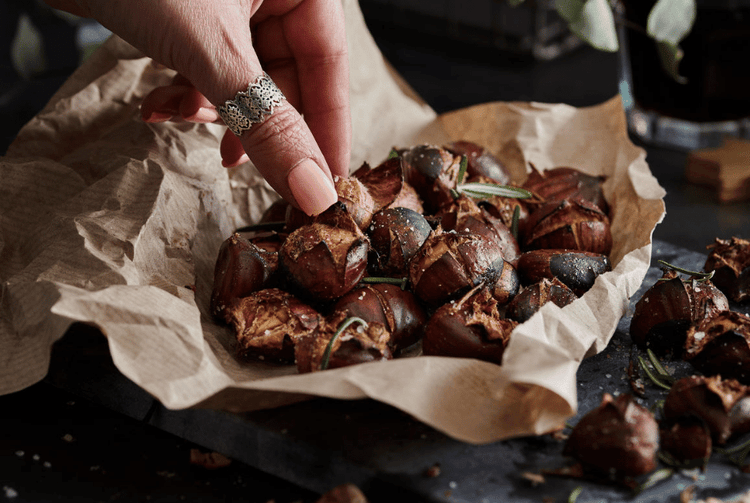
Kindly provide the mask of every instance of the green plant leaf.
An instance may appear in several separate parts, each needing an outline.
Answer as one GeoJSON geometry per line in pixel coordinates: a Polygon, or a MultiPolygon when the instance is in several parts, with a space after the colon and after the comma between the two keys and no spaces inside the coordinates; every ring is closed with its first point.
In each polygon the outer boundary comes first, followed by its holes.
{"type": "Polygon", "coordinates": [[[508,0],[509,4],[513,7],[515,7],[523,3],[526,0],[508,0]]]}
{"type": "Polygon", "coordinates": [[[650,12],[647,21],[647,31],[650,37],[661,43],[667,43],[675,47],[683,40],[692,29],[696,15],[696,0],[658,0],[650,12]]]}
{"type": "Polygon", "coordinates": [[[556,0],[555,7],[560,16],[567,21],[570,30],[577,36],[597,49],[610,52],[616,52],[619,48],[619,44],[612,7],[607,0],[556,0]]]}
{"type": "Polygon", "coordinates": [[[677,82],[681,84],[686,84],[689,80],[685,77],[680,75],[679,68],[680,63],[684,56],[684,52],[679,46],[666,42],[657,42],[657,50],[663,70],[672,78],[677,82]]]}

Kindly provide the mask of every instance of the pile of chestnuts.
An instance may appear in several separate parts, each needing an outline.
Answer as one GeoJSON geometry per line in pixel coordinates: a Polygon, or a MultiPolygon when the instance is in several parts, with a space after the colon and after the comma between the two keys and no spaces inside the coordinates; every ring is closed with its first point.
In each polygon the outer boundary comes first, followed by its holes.
{"type": "Polygon", "coordinates": [[[481,146],[461,140],[444,146],[424,145],[392,150],[387,159],[373,168],[366,163],[349,177],[335,180],[339,201],[317,217],[310,217],[281,201],[271,206],[258,224],[230,236],[221,246],[215,268],[211,307],[212,316],[233,328],[241,357],[296,365],[301,373],[393,358],[403,353],[475,358],[500,364],[513,329],[534,315],[547,301],[563,307],[587,292],[599,275],[612,269],[608,257],[612,244],[609,209],[602,191],[603,179],[564,166],[541,172],[533,168],[526,182],[513,185],[503,163],[481,146]]]}
{"type": "MultiPolygon", "coordinates": [[[[734,237],[730,240],[715,239],[702,271],[690,271],[663,262],[662,276],[637,302],[630,327],[630,335],[635,346],[647,352],[655,373],[651,373],[642,361],[643,367],[655,383],[668,390],[657,415],[637,403],[631,394],[623,394],[615,398],[605,393],[600,405],[584,416],[574,428],[565,445],[564,453],[576,459],[576,470],[569,469],[564,473],[629,483],[636,477],[652,472],[660,461],[674,468],[704,467],[717,447],[750,432],[750,317],[730,308],[730,301],[744,303],[749,301],[750,259],[750,241],[734,237]],[[685,378],[676,379],[659,363],[659,358],[686,361],[692,369],[685,378]]],[[[746,452],[750,447],[735,448],[725,452],[746,452]]]]}

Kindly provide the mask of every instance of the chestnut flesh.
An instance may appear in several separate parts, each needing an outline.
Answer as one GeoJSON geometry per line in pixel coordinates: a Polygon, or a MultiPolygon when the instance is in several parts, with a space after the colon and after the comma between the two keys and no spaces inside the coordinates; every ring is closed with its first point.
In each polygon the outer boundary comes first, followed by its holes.
{"type": "Polygon", "coordinates": [[[712,317],[690,327],[687,333],[684,358],[698,370],[706,375],[720,375],[724,378],[733,378],[746,385],[750,385],[750,317],[741,313],[732,311],[723,311],[712,317]]]}

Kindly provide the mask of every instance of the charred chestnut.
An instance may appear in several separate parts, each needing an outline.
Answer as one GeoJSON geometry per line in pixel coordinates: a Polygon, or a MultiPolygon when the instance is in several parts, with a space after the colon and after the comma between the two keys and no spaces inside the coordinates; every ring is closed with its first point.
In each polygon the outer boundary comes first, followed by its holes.
{"type": "Polygon", "coordinates": [[[335,312],[322,323],[314,334],[301,338],[295,346],[295,360],[299,372],[304,373],[348,366],[367,362],[391,359],[392,355],[389,345],[390,334],[384,326],[375,322],[363,323],[359,320],[349,318],[347,314],[342,312],[335,312]]]}
{"type": "Polygon", "coordinates": [[[634,477],[648,473],[656,467],[656,457],[659,446],[659,432],[658,425],[652,413],[636,403],[635,399],[629,394],[623,394],[615,398],[605,393],[599,406],[585,415],[572,430],[564,448],[564,454],[574,457],[588,470],[609,477],[617,479],[625,477],[634,477]]]}
{"type": "Polygon", "coordinates": [[[483,147],[473,142],[463,140],[452,142],[446,145],[446,149],[458,156],[466,155],[467,161],[467,177],[480,176],[487,177],[497,184],[504,185],[510,182],[511,177],[507,169],[502,162],[483,147]]]}
{"type": "Polygon", "coordinates": [[[544,278],[550,279],[556,278],[573,290],[576,295],[580,296],[590,289],[599,275],[611,270],[611,265],[606,255],[589,252],[573,250],[545,249],[526,252],[521,255],[517,264],[517,268],[522,284],[533,284],[544,278]]]}
{"type": "Polygon", "coordinates": [[[437,231],[431,234],[411,261],[409,267],[409,280],[416,295],[423,301],[434,306],[442,304],[453,298],[459,297],[473,287],[484,281],[493,284],[503,265],[502,251],[496,243],[480,235],[467,233],[437,231]]]}
{"type": "Polygon", "coordinates": [[[520,281],[515,267],[505,259],[501,269],[497,275],[497,279],[491,288],[493,296],[501,306],[510,302],[518,293],[520,289],[520,281]]]}
{"type": "Polygon", "coordinates": [[[678,356],[682,355],[686,334],[691,325],[712,317],[728,308],[727,298],[709,281],[683,281],[673,269],[665,269],[662,278],[650,288],[636,304],[630,327],[630,335],[633,342],[643,349],[649,348],[661,356],[678,356]]]}
{"type": "Polygon", "coordinates": [[[609,208],[604,196],[602,186],[607,177],[589,175],[571,167],[557,167],[541,172],[531,165],[531,171],[527,179],[522,186],[548,201],[558,201],[568,199],[575,199],[588,201],[598,207],[603,213],[608,214],[609,208]]]}
{"type": "Polygon", "coordinates": [[[705,466],[712,452],[713,444],[710,431],[706,425],[699,417],[692,416],[683,416],[676,420],[663,422],[660,427],[660,447],[662,452],[669,456],[671,462],[681,467],[700,467],[705,466]]]}
{"type": "Polygon", "coordinates": [[[673,384],[665,400],[663,410],[665,419],[674,421],[686,416],[692,416],[700,418],[711,433],[713,441],[718,444],[724,444],[733,434],[748,432],[750,397],[750,389],[733,379],[723,379],[718,376],[709,377],[697,376],[691,376],[679,380],[673,384]]]}
{"type": "Polygon", "coordinates": [[[733,378],[746,385],[750,385],[750,317],[737,312],[729,311],[723,311],[717,315],[692,326],[688,330],[686,338],[684,359],[705,375],[720,375],[724,378],[733,378]]]}
{"type": "Polygon", "coordinates": [[[422,342],[423,354],[430,355],[474,358],[500,364],[511,334],[517,323],[501,317],[497,307],[497,301],[488,288],[473,289],[459,300],[442,305],[429,319],[422,342]]]}
{"type": "Polygon", "coordinates": [[[345,312],[350,317],[360,318],[369,323],[374,322],[384,325],[391,335],[389,345],[394,353],[416,343],[422,336],[427,316],[414,295],[409,290],[404,290],[396,285],[383,283],[361,284],[346,294],[337,301],[333,307],[333,311],[345,312]]]}
{"type": "Polygon", "coordinates": [[[239,352],[241,356],[291,363],[294,357],[294,347],[301,337],[308,336],[318,328],[322,318],[318,312],[289,293],[279,289],[274,288],[257,291],[235,303],[229,311],[228,317],[234,329],[239,346],[239,352]]]}
{"type": "Polygon", "coordinates": [[[507,306],[505,314],[508,318],[512,319],[520,323],[524,322],[531,318],[542,306],[548,302],[552,302],[559,307],[564,307],[578,298],[572,290],[555,278],[551,280],[544,278],[539,282],[525,288],[513,298],[507,306]]]}
{"type": "Polygon", "coordinates": [[[374,215],[371,225],[368,229],[371,245],[370,269],[373,274],[391,277],[405,277],[408,273],[408,263],[417,252],[432,231],[431,227],[423,216],[407,208],[399,207],[383,209],[374,215]]]}
{"type": "Polygon", "coordinates": [[[280,265],[290,282],[308,296],[323,301],[328,301],[338,298],[353,288],[361,279],[366,271],[369,242],[367,238],[341,204],[334,205],[316,218],[315,222],[301,227],[289,234],[279,253],[280,265]]]}
{"type": "Polygon", "coordinates": [[[267,252],[235,233],[222,243],[215,266],[210,308],[213,316],[227,322],[228,309],[241,298],[265,287],[276,269],[277,263],[277,254],[267,252]]]}
{"type": "Polygon", "coordinates": [[[520,248],[517,241],[508,227],[500,220],[494,217],[486,210],[477,205],[470,197],[462,196],[445,206],[435,215],[440,218],[442,230],[479,234],[495,242],[499,245],[505,260],[514,264],[520,255],[520,248]]]}
{"type": "Polygon", "coordinates": [[[583,200],[566,199],[562,201],[554,201],[541,205],[530,214],[524,230],[524,243],[526,249],[569,249],[596,253],[608,255],[612,247],[612,238],[609,219],[606,214],[593,204],[583,200]]]}
{"type": "Polygon", "coordinates": [[[750,300],[750,241],[734,237],[730,240],[716,239],[704,267],[705,272],[715,271],[711,281],[731,299],[737,302],[745,302],[750,300]]]}
{"type": "Polygon", "coordinates": [[[450,203],[453,198],[451,190],[456,188],[460,168],[461,156],[456,156],[447,150],[435,145],[419,145],[402,151],[401,157],[403,161],[405,181],[413,186],[422,199],[425,209],[429,213],[434,213],[445,204],[450,203]]]}

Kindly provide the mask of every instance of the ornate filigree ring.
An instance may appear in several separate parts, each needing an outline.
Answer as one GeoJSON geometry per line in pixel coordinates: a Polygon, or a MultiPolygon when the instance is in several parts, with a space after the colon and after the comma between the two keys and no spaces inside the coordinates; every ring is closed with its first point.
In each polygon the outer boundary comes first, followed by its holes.
{"type": "Polygon", "coordinates": [[[249,84],[247,90],[238,92],[233,100],[227,100],[224,104],[217,107],[217,111],[224,122],[235,135],[241,136],[243,132],[250,129],[253,124],[263,122],[267,116],[272,114],[275,106],[280,105],[285,97],[270,77],[264,71],[263,75],[258,76],[255,81],[249,84]]]}

